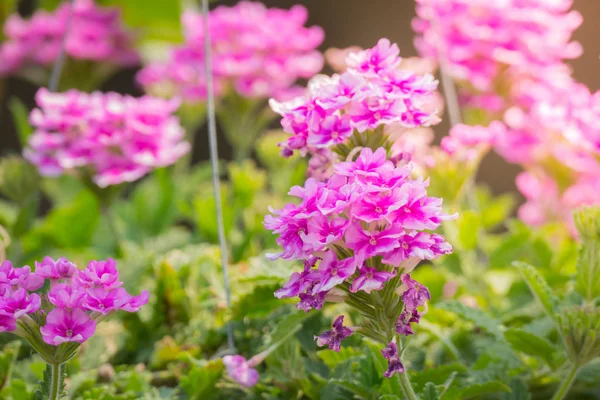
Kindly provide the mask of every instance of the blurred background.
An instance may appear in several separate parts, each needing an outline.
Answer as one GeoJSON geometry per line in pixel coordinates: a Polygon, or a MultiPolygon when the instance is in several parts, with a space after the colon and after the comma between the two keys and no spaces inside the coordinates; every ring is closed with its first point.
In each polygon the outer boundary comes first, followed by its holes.
{"type": "MultiPolygon", "coordinates": [[[[269,7],[288,8],[297,3],[307,6],[309,13],[309,25],[318,25],[324,28],[327,36],[321,50],[331,47],[344,47],[355,45],[362,47],[372,47],[379,38],[386,37],[400,46],[402,56],[408,57],[416,55],[413,43],[413,34],[410,23],[415,13],[413,0],[311,0],[304,1],[293,0],[261,0],[269,7]]],[[[584,25],[574,34],[574,39],[582,43],[584,50],[583,56],[571,63],[576,79],[588,85],[592,91],[600,90],[600,24],[596,21],[600,14],[600,0],[574,0],[574,6],[584,17],[584,25]]],[[[38,88],[27,82],[11,77],[6,83],[6,90],[0,109],[0,154],[14,153],[20,151],[16,133],[7,108],[7,100],[12,96],[18,97],[30,108],[34,106],[33,97],[38,88]]],[[[519,167],[509,165],[493,154],[486,158],[478,176],[478,180],[489,184],[496,193],[514,191],[514,179],[519,167]]],[[[121,71],[104,83],[101,90],[141,95],[141,91],[134,84],[135,69],[121,71]]],[[[208,142],[206,129],[199,130],[195,145],[193,159],[199,161],[208,159],[208,142]]],[[[231,150],[227,142],[222,137],[219,143],[221,158],[230,158],[231,150]]],[[[20,11],[24,16],[32,11],[34,2],[30,0],[21,0],[20,11]]],[[[435,128],[438,136],[443,136],[449,127],[444,122],[435,128]]],[[[238,1],[212,1],[212,8],[221,4],[232,5],[238,1]]]]}

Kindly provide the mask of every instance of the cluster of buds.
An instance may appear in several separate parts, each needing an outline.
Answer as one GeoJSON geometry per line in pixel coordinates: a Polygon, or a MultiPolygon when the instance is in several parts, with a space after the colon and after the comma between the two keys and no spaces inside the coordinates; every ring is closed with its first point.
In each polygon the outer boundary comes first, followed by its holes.
{"type": "Polygon", "coordinates": [[[45,361],[54,365],[64,363],[72,357],[79,346],[93,336],[97,324],[111,314],[117,311],[137,312],[148,300],[148,292],[144,291],[139,296],[132,296],[122,287],[115,261],[111,259],[104,261],[91,261],[85,270],[79,270],[75,264],[63,258],[56,260],[46,257],[41,263],[37,263],[34,273],[28,265],[17,269],[7,260],[0,265],[0,331],[13,333],[26,339],[45,361]]]}

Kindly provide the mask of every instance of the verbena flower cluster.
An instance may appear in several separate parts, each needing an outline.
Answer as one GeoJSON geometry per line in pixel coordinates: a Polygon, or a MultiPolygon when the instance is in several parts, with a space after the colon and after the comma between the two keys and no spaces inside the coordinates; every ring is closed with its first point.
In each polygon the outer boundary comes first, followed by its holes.
{"type": "Polygon", "coordinates": [[[582,16],[576,11],[568,11],[574,0],[507,0],[497,1],[475,0],[417,0],[417,17],[413,22],[413,28],[419,35],[416,41],[416,46],[422,55],[436,59],[444,58],[453,76],[472,85],[478,90],[487,92],[491,91],[499,76],[507,71],[511,74],[529,74],[533,71],[539,73],[566,59],[576,58],[583,52],[579,43],[571,41],[571,34],[582,24],[582,16]]]}
{"type": "Polygon", "coordinates": [[[73,90],[63,93],[53,93],[41,88],[36,95],[37,108],[31,112],[30,121],[35,128],[24,153],[26,158],[37,166],[42,175],[55,176],[75,168],[84,178],[88,176],[100,187],[135,181],[155,168],[171,165],[189,150],[189,144],[183,140],[185,133],[177,118],[173,114],[180,104],[175,100],[165,100],[147,96],[135,98],[114,93],[95,92],[90,94],[73,90]]]}
{"type": "MultiPolygon", "coordinates": [[[[274,215],[265,216],[265,227],[279,235],[276,242],[284,249],[281,253],[269,255],[273,259],[280,257],[289,260],[304,260],[304,271],[293,273],[289,281],[274,294],[279,298],[298,296],[300,300],[297,307],[305,311],[321,308],[326,300],[344,301],[344,291],[350,293],[379,291],[400,272],[409,273],[419,261],[434,258],[451,252],[452,248],[441,235],[429,232],[440,226],[443,221],[454,217],[442,212],[442,199],[427,197],[428,181],[414,180],[409,177],[411,171],[408,166],[397,167],[386,158],[386,151],[381,147],[375,152],[365,147],[356,160],[334,164],[334,174],[322,183],[309,178],[304,186],[291,188],[290,194],[301,199],[299,204],[287,204],[282,210],[271,210],[274,215]]],[[[405,310],[398,321],[398,332],[410,333],[410,322],[416,322],[418,317],[413,311],[421,304],[414,292],[426,293],[407,275],[403,275],[402,282],[407,285],[404,295],[405,310]]],[[[353,332],[344,326],[341,316],[334,323],[333,330],[316,338],[319,345],[326,345],[335,350],[339,350],[339,341],[353,332]]]]}
{"type": "MultiPolygon", "coordinates": [[[[305,7],[297,5],[288,10],[276,8],[267,8],[260,2],[241,1],[232,7],[219,6],[209,13],[209,28],[216,96],[221,95],[232,89],[242,96],[250,98],[288,98],[297,94],[302,90],[294,85],[299,78],[309,78],[322,69],[324,59],[317,49],[324,39],[324,31],[319,27],[305,27],[307,12],[305,7]]],[[[205,101],[206,97],[206,75],[204,69],[204,22],[201,14],[187,10],[182,17],[185,30],[185,43],[172,51],[166,63],[153,63],[144,68],[137,77],[140,84],[151,93],[170,96],[178,95],[191,102],[205,101]]]]}
{"type": "Polygon", "coordinates": [[[122,287],[115,261],[111,259],[104,261],[91,261],[85,270],[79,270],[75,264],[63,258],[54,260],[47,256],[41,263],[36,263],[36,268],[33,273],[29,266],[15,269],[9,261],[4,261],[0,266],[0,332],[13,332],[27,339],[35,346],[36,337],[40,334],[45,343],[52,346],[57,346],[68,342],[83,343],[93,335],[99,320],[116,311],[137,312],[148,300],[148,292],[144,291],[139,296],[132,296],[122,287]],[[44,287],[43,293],[37,291],[44,287]]]}
{"type": "Polygon", "coordinates": [[[98,7],[93,0],[74,0],[73,5],[72,16],[69,2],[63,2],[54,12],[36,11],[28,21],[16,14],[9,17],[4,26],[4,33],[7,39],[0,47],[0,76],[12,74],[31,65],[51,66],[58,58],[67,28],[69,32],[65,39],[65,51],[69,57],[79,60],[88,60],[119,65],[134,65],[140,60],[133,46],[133,41],[131,36],[122,25],[118,8],[108,8],[98,7]]]}
{"type": "Polygon", "coordinates": [[[437,82],[430,74],[420,75],[400,68],[401,59],[397,45],[386,39],[381,39],[376,46],[370,49],[348,54],[346,59],[347,71],[331,76],[318,75],[309,82],[308,94],[286,102],[270,101],[272,109],[283,117],[281,123],[285,132],[292,135],[282,146],[283,156],[289,156],[295,151],[299,151],[303,154],[316,153],[344,142],[356,131],[360,133],[376,129],[381,126],[396,124],[406,127],[428,126],[438,122],[437,110],[432,105],[433,93],[437,87],[437,82]]]}

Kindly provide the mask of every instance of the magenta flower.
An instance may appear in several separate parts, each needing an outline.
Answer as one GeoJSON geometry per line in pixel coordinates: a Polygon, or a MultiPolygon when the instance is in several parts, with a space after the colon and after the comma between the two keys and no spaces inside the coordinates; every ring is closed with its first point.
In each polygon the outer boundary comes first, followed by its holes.
{"type": "Polygon", "coordinates": [[[75,60],[95,61],[110,65],[135,65],[138,61],[138,56],[133,47],[133,39],[122,25],[118,9],[98,7],[92,0],[75,0],[71,17],[70,5],[65,3],[52,12],[41,11],[35,12],[29,20],[24,20],[17,14],[9,16],[4,27],[6,40],[0,47],[0,76],[12,74],[32,65],[47,67],[55,62],[61,50],[61,45],[67,29],[70,33],[66,36],[65,47],[66,55],[75,60]]]}
{"type": "Polygon", "coordinates": [[[250,366],[248,361],[243,357],[239,355],[228,355],[223,357],[222,361],[226,368],[229,375],[237,382],[241,385],[249,388],[255,386],[259,378],[259,375],[258,371],[250,366]]]}
{"type": "Polygon", "coordinates": [[[3,332],[11,332],[15,330],[16,328],[16,320],[13,315],[5,315],[1,313],[0,314],[0,333],[3,332]]]}
{"type": "Polygon", "coordinates": [[[314,338],[317,342],[317,346],[321,347],[328,346],[329,349],[339,352],[340,348],[340,341],[348,337],[353,334],[353,330],[349,328],[343,326],[344,316],[338,316],[333,323],[332,330],[327,331],[319,336],[315,336],[314,338]]]}
{"type": "Polygon", "coordinates": [[[406,336],[413,335],[414,333],[411,326],[411,323],[419,323],[421,315],[415,307],[411,310],[405,308],[400,315],[395,325],[396,332],[397,334],[406,336]]]}
{"type": "Polygon", "coordinates": [[[143,306],[147,304],[149,300],[149,291],[144,290],[137,296],[132,296],[128,295],[130,300],[121,307],[121,310],[128,312],[138,312],[141,308],[143,306]]]}
{"type": "Polygon", "coordinates": [[[354,223],[346,230],[345,238],[346,244],[355,250],[357,257],[362,260],[378,255],[382,255],[394,249],[400,245],[398,238],[402,236],[404,232],[401,227],[392,227],[383,230],[365,231],[359,223],[354,223]]]}
{"type": "Polygon", "coordinates": [[[113,289],[122,286],[122,282],[119,281],[119,273],[116,267],[116,262],[111,257],[105,261],[90,261],[86,269],[80,272],[77,277],[77,282],[82,286],[87,288],[100,287],[106,290],[113,289]]]}
{"type": "Polygon", "coordinates": [[[313,286],[315,282],[319,280],[320,272],[310,270],[314,266],[318,259],[314,256],[309,259],[304,261],[304,271],[300,273],[294,272],[287,283],[280,289],[275,292],[275,297],[280,298],[286,298],[298,296],[301,292],[305,292],[308,287],[313,286]]]}
{"type": "Polygon", "coordinates": [[[396,271],[392,272],[380,271],[374,268],[363,266],[359,270],[359,276],[354,279],[350,289],[351,292],[357,292],[361,290],[369,293],[374,290],[381,290],[387,281],[396,275],[396,271]]]}
{"type": "Polygon", "coordinates": [[[94,334],[96,327],[96,322],[91,319],[85,312],[80,309],[68,310],[58,308],[51,311],[47,316],[46,321],[46,325],[41,328],[41,333],[44,341],[50,345],[57,346],[66,342],[72,342],[83,343],[94,334]]]}
{"type": "Polygon", "coordinates": [[[404,309],[412,311],[424,305],[428,299],[430,301],[430,294],[427,288],[416,281],[410,278],[410,274],[405,274],[400,278],[403,284],[406,288],[405,292],[402,295],[402,299],[406,308],[404,309]]]}
{"type": "Polygon", "coordinates": [[[0,315],[12,316],[12,318],[16,320],[26,314],[30,314],[35,312],[41,307],[41,299],[36,293],[28,294],[26,289],[20,288],[14,291],[8,290],[3,294],[0,305],[0,315]]]}
{"type": "Polygon", "coordinates": [[[404,373],[405,371],[404,367],[400,359],[400,355],[398,353],[396,344],[394,342],[390,342],[387,348],[381,350],[382,354],[388,361],[388,367],[384,375],[384,376],[388,378],[392,377],[395,373],[404,373]]]}
{"type": "Polygon", "coordinates": [[[86,297],[82,306],[85,309],[103,314],[107,314],[120,309],[130,301],[130,297],[123,288],[118,288],[110,290],[106,290],[103,288],[91,288],[86,291],[86,297]]]}
{"type": "MultiPolygon", "coordinates": [[[[321,27],[305,27],[307,12],[305,7],[297,5],[288,10],[266,7],[258,2],[241,1],[232,7],[220,6],[210,11],[210,32],[216,94],[220,96],[231,90],[246,98],[261,99],[272,97],[288,99],[299,93],[295,83],[300,78],[310,78],[323,68],[323,57],[317,49],[325,36],[321,27]]],[[[147,90],[155,95],[180,96],[188,102],[201,102],[206,100],[206,78],[204,68],[204,34],[205,28],[201,14],[191,10],[185,12],[182,17],[185,39],[184,44],[171,52],[166,63],[151,63],[137,75],[138,82],[147,90]]]]}
{"type": "Polygon", "coordinates": [[[368,133],[380,126],[390,127],[395,126],[413,127],[433,125],[439,122],[433,94],[437,87],[437,83],[431,75],[418,76],[414,73],[406,70],[398,70],[401,62],[397,45],[391,45],[387,39],[381,39],[375,48],[349,54],[347,58],[348,70],[339,75],[329,77],[317,76],[309,81],[308,94],[286,102],[270,101],[271,108],[282,117],[281,123],[284,130],[292,136],[282,146],[282,154],[288,156],[297,150],[304,154],[316,154],[320,149],[332,147],[347,141],[353,131],[368,133]]]}
{"type": "Polygon", "coordinates": [[[320,274],[319,282],[313,289],[313,294],[323,292],[327,292],[335,286],[343,282],[348,278],[353,275],[357,267],[357,261],[354,257],[339,260],[333,251],[328,251],[323,258],[319,265],[318,270],[320,274]]]}
{"type": "Polygon", "coordinates": [[[64,258],[60,258],[55,261],[50,257],[45,257],[41,263],[36,262],[35,267],[36,267],[35,272],[37,275],[45,279],[57,280],[70,278],[74,275],[77,270],[76,265],[69,261],[64,258]]]}
{"type": "Polygon", "coordinates": [[[48,300],[58,308],[67,309],[72,309],[81,307],[83,301],[86,296],[86,291],[78,286],[76,282],[71,282],[71,284],[61,283],[53,286],[48,294],[48,300]]]}
{"type": "Polygon", "coordinates": [[[30,267],[26,266],[21,268],[14,268],[11,262],[5,259],[0,265],[0,287],[4,287],[6,286],[14,288],[23,288],[29,291],[33,291],[38,289],[43,286],[44,279],[35,273],[31,273],[30,267]]]}
{"type": "Polygon", "coordinates": [[[35,97],[39,107],[31,112],[30,120],[35,129],[24,152],[25,157],[38,167],[41,174],[47,176],[61,175],[66,171],[75,170],[83,176],[91,175],[97,186],[104,187],[137,180],[154,169],[172,164],[189,151],[189,144],[183,140],[184,132],[177,118],[173,114],[180,104],[176,101],[168,101],[147,96],[138,98],[112,93],[95,92],[90,94],[72,90],[65,93],[51,93],[41,88],[35,97]]]}

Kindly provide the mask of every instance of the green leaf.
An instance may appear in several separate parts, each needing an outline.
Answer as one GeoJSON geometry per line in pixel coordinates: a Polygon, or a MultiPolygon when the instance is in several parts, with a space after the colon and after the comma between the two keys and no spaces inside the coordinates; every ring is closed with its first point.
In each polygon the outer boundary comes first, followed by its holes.
{"type": "Polygon", "coordinates": [[[9,108],[11,112],[13,121],[22,147],[26,147],[30,136],[34,130],[29,121],[29,109],[25,106],[21,100],[13,96],[9,101],[9,108]]]}
{"type": "Polygon", "coordinates": [[[202,361],[192,366],[191,370],[185,375],[181,377],[180,383],[181,387],[191,400],[206,400],[216,398],[218,398],[219,393],[215,389],[215,385],[223,374],[224,368],[221,359],[209,361],[202,361]]]}
{"type": "Polygon", "coordinates": [[[511,393],[502,393],[500,396],[500,400],[531,400],[531,395],[528,391],[527,385],[519,378],[514,378],[510,380],[510,385],[511,393]]]}
{"type": "Polygon", "coordinates": [[[180,42],[182,38],[181,29],[181,1],[147,0],[105,0],[102,2],[108,6],[117,6],[121,11],[123,20],[128,27],[135,29],[144,40],[163,40],[180,42]]]}
{"type": "Polygon", "coordinates": [[[63,248],[83,248],[89,246],[92,240],[95,230],[100,218],[99,207],[98,201],[94,195],[87,191],[82,191],[73,201],[72,203],[61,206],[52,210],[41,224],[34,227],[32,233],[24,237],[27,241],[27,246],[37,248],[45,243],[52,243],[57,246],[63,248]]]}
{"type": "Polygon", "coordinates": [[[171,174],[167,168],[162,168],[155,171],[150,178],[138,185],[132,196],[132,212],[135,216],[136,229],[141,229],[154,236],[159,234],[165,230],[174,220],[176,212],[176,208],[174,200],[174,194],[176,190],[171,174]]]}
{"type": "Polygon", "coordinates": [[[513,266],[519,270],[534,296],[539,302],[548,315],[552,318],[555,318],[554,307],[557,301],[556,298],[545,280],[537,270],[531,265],[521,262],[514,262],[513,266]]]}
{"type": "Polygon", "coordinates": [[[521,352],[544,360],[548,365],[553,365],[556,346],[555,346],[543,338],[521,329],[512,328],[504,332],[505,337],[515,351],[521,352]]]}
{"type": "Polygon", "coordinates": [[[362,386],[360,383],[353,381],[345,379],[331,379],[329,382],[342,387],[362,399],[368,400],[369,399],[378,399],[378,393],[374,389],[362,386]]]}
{"type": "Polygon", "coordinates": [[[449,301],[438,304],[437,308],[457,314],[462,318],[473,323],[495,337],[499,338],[503,337],[501,329],[502,325],[499,321],[493,318],[480,309],[473,308],[456,301],[449,301]]]}
{"type": "Polygon", "coordinates": [[[5,345],[0,354],[0,381],[2,385],[0,387],[0,391],[2,391],[10,384],[14,370],[15,365],[21,345],[21,342],[17,341],[13,341],[5,345]]]}
{"type": "Polygon", "coordinates": [[[441,385],[446,383],[450,378],[458,373],[466,373],[467,369],[465,366],[459,363],[451,363],[453,364],[448,364],[426,369],[421,371],[410,373],[410,380],[415,390],[418,392],[423,390],[426,384],[430,382],[436,385],[441,385]]]}
{"type": "Polygon", "coordinates": [[[510,392],[511,390],[509,386],[500,381],[491,381],[486,383],[478,384],[474,384],[462,389],[460,399],[465,400],[473,398],[481,398],[481,396],[491,394],[498,394],[504,392],[510,392]]]}
{"type": "Polygon", "coordinates": [[[468,250],[474,249],[477,245],[478,241],[478,233],[480,229],[481,223],[480,217],[477,213],[473,211],[468,210],[461,213],[459,217],[458,224],[459,233],[458,238],[460,244],[463,249],[468,250]]]}
{"type": "MultiPolygon", "coordinates": [[[[40,387],[34,394],[36,400],[46,400],[51,398],[53,368],[49,365],[47,365],[43,375],[43,379],[40,383],[40,387]]],[[[62,366],[58,368],[58,398],[62,398],[66,397],[64,380],[66,376],[66,370],[63,364],[62,366]]]]}
{"type": "Polygon", "coordinates": [[[323,350],[317,352],[317,356],[332,370],[338,365],[348,360],[353,358],[357,358],[363,355],[363,353],[360,349],[348,346],[343,346],[345,347],[341,347],[339,352],[334,351],[329,349],[323,350]]]}
{"type": "Polygon", "coordinates": [[[439,400],[440,398],[435,384],[428,382],[425,386],[423,391],[421,397],[422,400],[439,400]]]}

